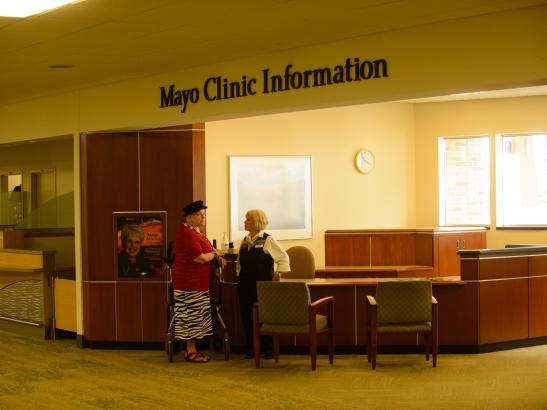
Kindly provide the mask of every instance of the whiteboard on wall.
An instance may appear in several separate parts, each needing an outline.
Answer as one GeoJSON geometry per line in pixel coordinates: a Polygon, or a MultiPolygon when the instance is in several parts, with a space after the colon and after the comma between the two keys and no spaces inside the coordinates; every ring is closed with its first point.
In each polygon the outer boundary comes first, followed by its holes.
{"type": "Polygon", "coordinates": [[[244,229],[245,213],[251,209],[262,209],[268,217],[270,223],[265,230],[279,240],[294,239],[307,239],[312,237],[311,170],[311,156],[230,156],[229,160],[230,174],[230,225],[231,241],[241,240],[247,233],[244,229]]]}

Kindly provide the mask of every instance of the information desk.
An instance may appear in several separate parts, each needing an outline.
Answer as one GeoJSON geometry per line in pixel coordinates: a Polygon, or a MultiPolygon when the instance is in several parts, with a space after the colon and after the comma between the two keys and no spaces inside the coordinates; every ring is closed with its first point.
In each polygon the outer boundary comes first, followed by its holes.
{"type": "Polygon", "coordinates": [[[395,266],[332,266],[320,267],[316,269],[315,276],[317,278],[337,279],[342,278],[401,278],[424,277],[433,277],[433,266],[403,265],[397,265],[395,266]]]}
{"type": "MultiPolygon", "coordinates": [[[[526,247],[510,249],[460,251],[462,276],[438,277],[431,278],[434,295],[438,301],[439,317],[439,345],[459,348],[463,351],[479,351],[505,347],[506,342],[532,343],[544,341],[547,334],[547,247],[526,247]]],[[[318,277],[314,279],[281,279],[285,281],[305,281],[309,287],[312,301],[330,295],[335,296],[335,341],[337,347],[365,347],[365,300],[367,295],[375,295],[376,284],[380,281],[394,279],[357,277],[351,278],[318,277]]],[[[222,283],[222,302],[221,311],[224,319],[227,323],[232,345],[243,347],[244,340],[237,298],[237,285],[233,281],[222,283]]],[[[380,335],[380,343],[386,345],[417,345],[417,337],[380,335]]],[[[349,274],[367,271],[356,267],[317,269],[318,276],[324,273],[345,272],[349,274]]],[[[305,338],[288,338],[282,341],[284,346],[307,346],[305,338]]],[[[326,344],[326,340],[320,340],[320,344],[326,344]]],[[[401,268],[398,272],[406,272],[401,268]]]]}

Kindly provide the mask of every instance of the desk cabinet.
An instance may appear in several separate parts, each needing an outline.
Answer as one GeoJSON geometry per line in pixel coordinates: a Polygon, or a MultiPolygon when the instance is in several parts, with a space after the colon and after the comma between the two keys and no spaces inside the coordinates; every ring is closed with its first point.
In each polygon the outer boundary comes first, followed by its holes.
{"type": "Polygon", "coordinates": [[[460,258],[457,251],[464,250],[481,249],[486,247],[485,233],[479,232],[463,232],[446,233],[438,234],[437,253],[438,257],[437,270],[437,276],[460,276],[460,258]]]}
{"type": "Polygon", "coordinates": [[[457,251],[464,249],[481,249],[486,247],[486,230],[482,227],[472,227],[468,228],[430,228],[396,229],[350,230],[329,230],[325,232],[325,266],[381,266],[404,265],[433,266],[433,276],[458,276],[460,259],[457,251]]]}

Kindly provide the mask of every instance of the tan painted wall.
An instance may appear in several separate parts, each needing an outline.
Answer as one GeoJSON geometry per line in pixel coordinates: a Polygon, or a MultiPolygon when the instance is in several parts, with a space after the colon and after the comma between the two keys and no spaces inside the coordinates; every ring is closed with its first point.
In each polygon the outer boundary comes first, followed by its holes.
{"type": "Polygon", "coordinates": [[[415,226],[413,108],[411,104],[385,103],[272,115],[235,120],[211,122],[206,124],[206,162],[208,235],[220,241],[223,231],[229,231],[229,178],[228,167],[230,155],[311,155],[312,164],[313,240],[283,241],[283,246],[302,245],[310,247],[315,255],[319,265],[324,264],[324,230],[331,229],[415,226]],[[357,172],[353,164],[354,153],[360,148],[369,148],[375,155],[377,167],[367,176],[357,172]]]}
{"type": "MultiPolygon", "coordinates": [[[[13,146],[1,145],[0,150],[0,172],[13,171],[23,171],[23,179],[22,186],[24,191],[30,191],[30,176],[29,171],[33,170],[54,168],[56,172],[56,192],[58,196],[74,191],[74,175],[73,146],[72,135],[69,139],[46,141],[40,141],[33,143],[18,144],[13,146]]],[[[56,264],[62,266],[74,266],[74,236],[67,237],[25,238],[25,249],[44,250],[56,250],[56,264]]]]}
{"type": "Polygon", "coordinates": [[[41,141],[33,143],[19,144],[11,146],[2,145],[0,151],[0,172],[15,171],[23,171],[23,176],[22,187],[24,191],[30,191],[30,177],[29,170],[50,169],[52,168],[56,170],[56,192],[57,196],[65,194],[74,191],[74,167],[72,141],[72,136],[68,139],[51,141],[41,141]]]}
{"type": "MultiPolygon", "coordinates": [[[[490,135],[491,153],[495,144],[494,134],[505,133],[547,131],[547,96],[451,102],[419,104],[415,105],[416,159],[416,190],[417,206],[416,221],[419,226],[433,226],[438,224],[438,180],[437,137],[445,136],[490,135]]],[[[488,248],[502,247],[509,243],[547,243],[547,231],[495,230],[495,156],[491,155],[491,221],[492,227],[487,235],[488,248]]]]}

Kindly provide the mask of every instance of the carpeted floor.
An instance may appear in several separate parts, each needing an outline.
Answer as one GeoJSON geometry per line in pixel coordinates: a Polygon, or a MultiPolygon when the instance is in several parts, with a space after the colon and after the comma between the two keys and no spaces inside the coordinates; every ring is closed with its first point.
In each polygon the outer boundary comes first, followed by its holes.
{"type": "Polygon", "coordinates": [[[218,354],[207,364],[185,363],[180,353],[170,365],[164,352],[157,350],[113,350],[79,349],[73,340],[43,341],[0,331],[0,409],[277,409],[547,409],[547,345],[478,355],[440,355],[436,370],[420,355],[379,355],[377,370],[372,371],[363,355],[337,355],[334,365],[329,365],[326,356],[319,356],[317,371],[311,372],[308,356],[281,355],[279,364],[265,360],[263,369],[254,369],[253,362],[233,353],[227,362],[218,354]]]}

